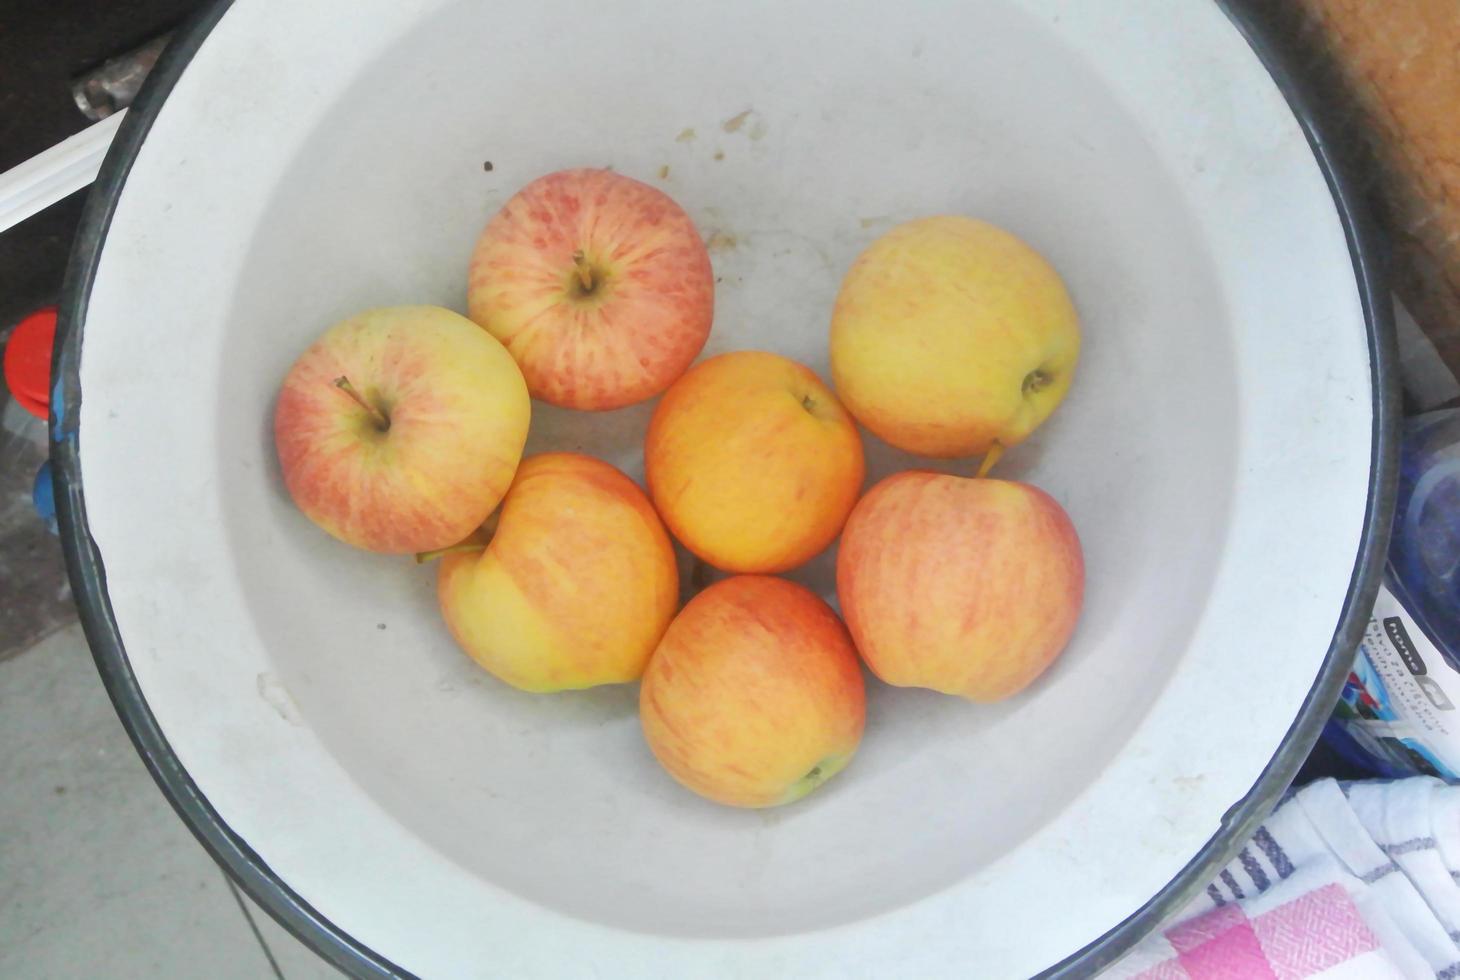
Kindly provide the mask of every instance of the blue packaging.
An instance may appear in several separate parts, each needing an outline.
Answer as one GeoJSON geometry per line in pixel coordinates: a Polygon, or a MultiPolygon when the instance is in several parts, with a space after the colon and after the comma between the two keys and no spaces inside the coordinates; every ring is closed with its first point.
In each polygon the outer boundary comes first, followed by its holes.
{"type": "Polygon", "coordinates": [[[1460,408],[1421,415],[1407,421],[1403,433],[1396,512],[1386,570],[1375,607],[1339,703],[1324,732],[1325,740],[1342,756],[1377,775],[1393,779],[1423,773],[1460,783],[1460,408]]]}

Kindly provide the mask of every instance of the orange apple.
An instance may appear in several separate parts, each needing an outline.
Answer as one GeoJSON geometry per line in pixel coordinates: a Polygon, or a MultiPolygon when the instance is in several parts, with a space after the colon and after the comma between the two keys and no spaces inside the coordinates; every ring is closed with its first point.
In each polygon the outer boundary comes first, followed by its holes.
{"type": "Polygon", "coordinates": [[[1063,508],[1045,492],[1028,484],[982,478],[971,479],[911,470],[888,477],[868,491],[847,521],[838,553],[837,588],[842,611],[861,656],[880,679],[897,686],[923,687],[984,702],[1005,699],[1026,687],[1054,661],[1069,641],[1082,605],[1084,580],[1083,556],[1076,530],[1063,508]]]}
{"type": "Polygon", "coordinates": [[[315,524],[342,541],[372,551],[392,553],[420,552],[452,545],[474,531],[494,509],[509,486],[525,444],[531,405],[521,373],[502,345],[460,314],[429,305],[373,309],[349,318],[331,328],[296,361],[285,378],[275,406],[274,434],[284,482],[295,503],[315,524]]]}
{"type": "Polygon", "coordinates": [[[669,626],[644,675],[640,696],[641,723],[650,749],[667,771],[684,786],[714,801],[740,807],[768,807],[792,802],[806,795],[847,766],[860,742],[865,720],[865,691],[860,665],[844,626],[828,605],[804,587],[774,577],[737,576],[712,585],[691,600],[669,626]]]}
{"type": "Polygon", "coordinates": [[[485,669],[512,686],[532,692],[549,692],[638,679],[678,605],[678,577],[672,543],[648,499],[631,479],[607,463],[574,453],[548,453],[524,459],[493,523],[489,521],[487,544],[464,544],[443,557],[438,580],[439,605],[450,630],[462,648],[485,669]]]}
{"type": "Polygon", "coordinates": [[[668,390],[652,415],[645,447],[646,474],[652,497],[670,530],[688,549],[712,565],[732,572],[776,572],[796,567],[826,548],[837,536],[860,491],[865,471],[862,445],[854,422],[832,393],[809,368],[781,356],[763,352],[745,351],[719,355],[694,367],[668,390]]]}
{"type": "Polygon", "coordinates": [[[503,342],[521,367],[533,396],[561,407],[607,411],[642,401],[663,391],[688,368],[707,340],[713,315],[714,281],[708,253],[688,215],[662,191],[608,170],[578,169],[552,173],[531,182],[510,199],[482,232],[469,266],[469,316],[503,342]]]}

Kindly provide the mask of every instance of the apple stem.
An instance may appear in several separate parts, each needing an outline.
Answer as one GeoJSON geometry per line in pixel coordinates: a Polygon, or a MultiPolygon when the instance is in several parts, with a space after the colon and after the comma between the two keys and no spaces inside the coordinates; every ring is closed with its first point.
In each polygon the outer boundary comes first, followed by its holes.
{"type": "Polygon", "coordinates": [[[470,538],[454,545],[429,551],[415,553],[415,560],[416,564],[424,564],[450,554],[460,553],[479,552],[485,550],[485,544],[470,538]]]}
{"type": "Polygon", "coordinates": [[[1051,375],[1042,369],[1037,369],[1027,374],[1023,382],[1022,388],[1025,395],[1036,393],[1048,385],[1052,380],[1051,375]]]}
{"type": "Polygon", "coordinates": [[[1002,455],[1004,448],[999,442],[995,441],[991,445],[984,457],[976,474],[976,478],[984,478],[998,461],[1002,455]]]}
{"type": "Polygon", "coordinates": [[[450,554],[480,552],[485,550],[489,545],[496,532],[501,513],[499,508],[491,514],[483,525],[461,542],[442,548],[416,553],[415,560],[417,564],[424,564],[450,554]]]}
{"type": "Polygon", "coordinates": [[[371,404],[355,389],[346,376],[341,375],[334,380],[333,384],[366,410],[377,428],[382,432],[388,431],[390,427],[390,421],[383,411],[371,404]]]}
{"type": "Polygon", "coordinates": [[[592,270],[583,251],[580,249],[573,252],[573,257],[580,286],[585,294],[592,292],[596,286],[592,270]]]}

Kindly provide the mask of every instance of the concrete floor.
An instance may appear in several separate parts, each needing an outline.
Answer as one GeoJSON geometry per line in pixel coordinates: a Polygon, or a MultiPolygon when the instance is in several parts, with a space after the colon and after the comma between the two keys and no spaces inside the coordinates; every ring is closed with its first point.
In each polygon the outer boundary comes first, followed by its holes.
{"type": "Polygon", "coordinates": [[[36,474],[44,462],[47,454],[45,423],[20,408],[0,387],[0,663],[27,649],[76,618],[60,550],[55,538],[38,518],[32,500],[36,474]]]}
{"type": "Polygon", "coordinates": [[[309,980],[340,975],[239,894],[170,808],[126,737],[101,684],[79,625],[71,624],[0,665],[0,871],[0,975],[10,980],[105,977],[116,980],[206,976],[217,980],[309,980]]]}

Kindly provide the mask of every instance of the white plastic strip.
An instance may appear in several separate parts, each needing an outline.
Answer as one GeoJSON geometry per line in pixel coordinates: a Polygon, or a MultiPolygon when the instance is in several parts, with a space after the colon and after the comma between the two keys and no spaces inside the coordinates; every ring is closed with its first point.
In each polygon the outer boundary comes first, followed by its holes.
{"type": "Polygon", "coordinates": [[[93,182],[114,135],[125,114],[124,110],[111,115],[0,175],[0,233],[50,205],[93,182]]]}

